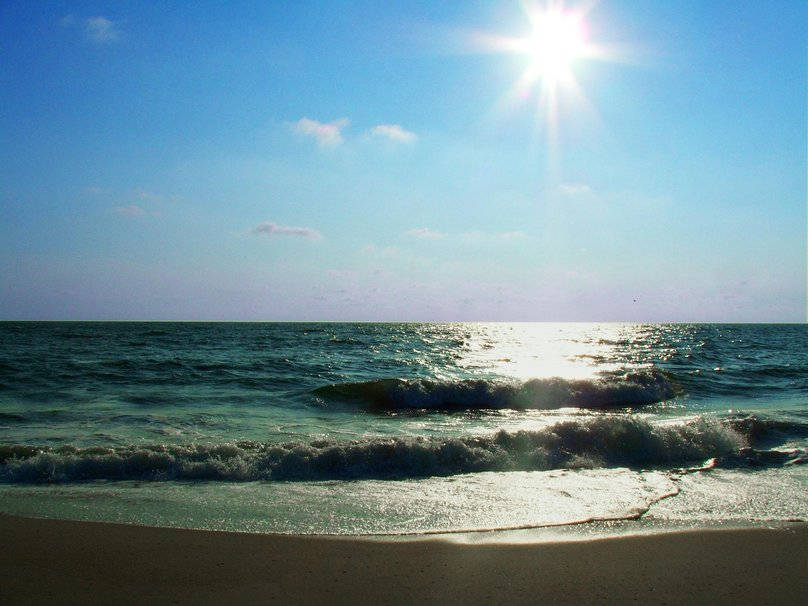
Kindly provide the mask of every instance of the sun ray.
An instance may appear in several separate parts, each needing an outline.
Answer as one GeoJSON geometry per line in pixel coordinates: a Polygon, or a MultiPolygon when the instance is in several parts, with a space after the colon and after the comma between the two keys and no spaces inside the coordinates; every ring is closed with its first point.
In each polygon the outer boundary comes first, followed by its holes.
{"type": "Polygon", "coordinates": [[[492,109],[494,115],[508,114],[527,104],[535,104],[536,112],[535,128],[544,141],[548,175],[551,180],[558,165],[563,130],[562,119],[574,112],[578,114],[575,122],[601,122],[594,106],[590,103],[578,78],[582,74],[586,64],[595,61],[621,62],[626,59],[624,50],[590,40],[588,19],[596,1],[587,0],[572,6],[562,0],[549,0],[542,2],[524,3],[522,7],[525,15],[526,31],[520,36],[508,36],[477,32],[472,36],[472,44],[478,51],[507,54],[522,59],[524,66],[518,78],[504,91],[492,109]]]}

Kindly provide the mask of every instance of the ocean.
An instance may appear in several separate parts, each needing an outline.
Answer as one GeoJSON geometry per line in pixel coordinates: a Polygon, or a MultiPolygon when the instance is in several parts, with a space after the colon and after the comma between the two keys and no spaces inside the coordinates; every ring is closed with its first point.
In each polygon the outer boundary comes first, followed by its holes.
{"type": "Polygon", "coordinates": [[[305,534],[397,535],[513,529],[638,527],[661,528],[778,524],[808,520],[808,346],[807,325],[464,323],[240,323],[2,322],[0,328],[0,512],[22,515],[212,529],[305,534]]]}

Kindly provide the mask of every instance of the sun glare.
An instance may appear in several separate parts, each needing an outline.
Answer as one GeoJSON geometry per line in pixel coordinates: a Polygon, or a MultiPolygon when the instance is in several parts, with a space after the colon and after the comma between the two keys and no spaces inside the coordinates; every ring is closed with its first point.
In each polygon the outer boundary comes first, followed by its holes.
{"type": "Polygon", "coordinates": [[[575,60],[583,56],[585,52],[585,43],[581,21],[576,15],[557,11],[547,11],[532,16],[533,31],[531,36],[524,40],[523,52],[530,58],[529,71],[534,79],[540,79],[551,86],[560,81],[568,81],[572,76],[571,67],[575,60]]]}
{"type": "Polygon", "coordinates": [[[471,40],[475,47],[483,52],[506,53],[517,59],[522,69],[519,76],[508,89],[503,92],[494,109],[495,113],[519,112],[522,107],[535,103],[536,113],[535,130],[546,138],[545,148],[549,174],[555,173],[561,141],[562,120],[576,114],[576,126],[588,121],[598,121],[597,112],[589,102],[579,78],[587,78],[592,72],[594,62],[626,60],[623,49],[590,38],[591,33],[597,38],[598,27],[590,28],[591,12],[597,0],[522,0],[524,20],[521,35],[509,35],[475,32],[471,40]]]}

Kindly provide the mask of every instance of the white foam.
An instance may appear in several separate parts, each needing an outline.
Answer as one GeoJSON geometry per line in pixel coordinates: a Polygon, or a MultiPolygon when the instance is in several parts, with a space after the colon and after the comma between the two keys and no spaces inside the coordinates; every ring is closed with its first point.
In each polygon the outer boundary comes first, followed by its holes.
{"type": "Polygon", "coordinates": [[[147,484],[126,482],[53,486],[0,486],[2,509],[8,513],[224,530],[304,534],[397,534],[535,527],[599,520],[633,518],[645,511],[652,503],[676,492],[676,484],[661,472],[636,472],[625,469],[571,471],[487,473],[404,481],[310,482],[191,483],[167,482],[147,484]]]}

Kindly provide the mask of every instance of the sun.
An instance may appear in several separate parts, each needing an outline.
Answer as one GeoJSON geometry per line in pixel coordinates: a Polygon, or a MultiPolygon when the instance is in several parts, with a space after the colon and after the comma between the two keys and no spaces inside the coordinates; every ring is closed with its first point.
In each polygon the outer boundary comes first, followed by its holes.
{"type": "Polygon", "coordinates": [[[573,13],[566,13],[560,10],[547,10],[531,15],[532,34],[521,42],[522,52],[530,59],[527,71],[531,79],[540,80],[546,85],[553,86],[557,83],[570,81],[572,77],[572,67],[576,60],[585,56],[587,47],[581,18],[573,13]]]}
{"type": "Polygon", "coordinates": [[[608,50],[601,45],[592,43],[588,38],[587,16],[593,5],[592,1],[576,8],[568,8],[562,0],[546,0],[531,5],[526,0],[522,7],[526,18],[526,32],[520,36],[495,35],[479,32],[472,37],[472,44],[485,52],[504,52],[524,58],[525,68],[516,85],[516,93],[524,98],[526,91],[533,89],[546,93],[562,88],[572,90],[576,88],[575,68],[577,64],[593,59],[598,60],[608,59],[608,50]]]}
{"type": "Polygon", "coordinates": [[[470,39],[474,49],[484,52],[509,54],[517,60],[519,77],[500,95],[493,112],[496,118],[505,113],[520,115],[522,107],[535,104],[536,111],[535,130],[545,135],[548,165],[555,165],[561,143],[562,121],[572,118],[575,125],[599,121],[595,107],[587,100],[584,83],[592,77],[597,62],[622,62],[630,59],[625,54],[629,47],[597,41],[599,29],[596,25],[590,28],[590,23],[597,0],[520,0],[524,20],[517,36],[474,31],[470,39]]]}

